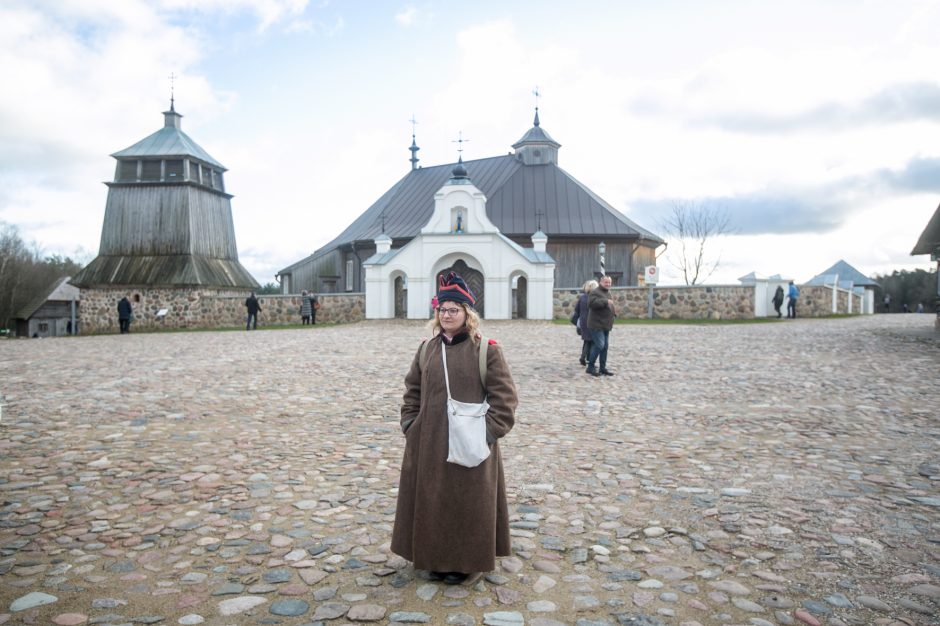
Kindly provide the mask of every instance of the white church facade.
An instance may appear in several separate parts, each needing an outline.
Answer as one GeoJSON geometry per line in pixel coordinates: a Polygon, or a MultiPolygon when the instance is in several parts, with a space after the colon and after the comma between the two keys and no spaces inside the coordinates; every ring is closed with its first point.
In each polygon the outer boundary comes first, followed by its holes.
{"type": "Polygon", "coordinates": [[[430,219],[413,238],[400,248],[391,249],[392,239],[383,232],[375,239],[376,253],[362,263],[365,270],[366,319],[383,319],[405,317],[412,319],[427,319],[431,311],[431,301],[437,291],[438,276],[453,269],[462,275],[477,298],[477,309],[486,319],[510,319],[517,317],[552,320],[555,260],[545,251],[548,237],[539,230],[531,236],[532,248],[523,247],[502,234],[486,214],[486,196],[471,182],[464,164],[460,162],[454,167],[451,178],[434,194],[434,209],[430,219]]]}

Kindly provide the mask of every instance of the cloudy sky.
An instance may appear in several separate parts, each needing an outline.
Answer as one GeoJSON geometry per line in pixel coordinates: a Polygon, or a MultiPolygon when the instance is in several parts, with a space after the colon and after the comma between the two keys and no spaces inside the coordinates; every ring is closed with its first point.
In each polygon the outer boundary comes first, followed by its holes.
{"type": "MultiPolygon", "coordinates": [[[[842,258],[869,275],[899,269],[930,268],[929,258],[908,255],[940,201],[940,2],[933,0],[686,1],[630,2],[547,0],[490,1],[268,0],[2,0],[0,6],[0,218],[51,254],[97,253],[107,189],[115,171],[111,155],[161,128],[174,73],[177,111],[183,114],[183,129],[226,168],[241,261],[261,283],[330,240],[408,171],[413,114],[422,166],[454,162],[458,132],[463,132],[465,160],[505,154],[532,124],[535,85],[539,86],[541,124],[561,145],[559,164],[627,216],[656,233],[673,202],[696,203],[727,210],[736,233],[714,242],[723,262],[709,282],[731,282],[747,272],[780,273],[803,282],[842,258]]],[[[668,283],[679,279],[665,259],[660,264],[668,283]]]]}

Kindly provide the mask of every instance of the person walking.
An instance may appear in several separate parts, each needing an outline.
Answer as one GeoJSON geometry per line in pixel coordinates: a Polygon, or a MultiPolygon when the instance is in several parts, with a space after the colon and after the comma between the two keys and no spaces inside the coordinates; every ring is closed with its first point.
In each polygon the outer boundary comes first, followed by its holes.
{"type": "Polygon", "coordinates": [[[119,320],[119,325],[120,333],[123,334],[129,333],[129,328],[132,316],[132,306],[128,298],[125,296],[117,303],[117,308],[119,320]]]}
{"type": "Polygon", "coordinates": [[[799,291],[792,280],[789,282],[788,293],[787,315],[788,319],[796,319],[796,312],[797,302],[799,295],[799,291]]]}
{"type": "Polygon", "coordinates": [[[588,303],[589,295],[598,285],[597,280],[587,280],[582,287],[582,292],[575,304],[574,311],[571,320],[575,324],[582,339],[582,347],[579,361],[582,366],[586,366],[592,344],[592,338],[591,331],[587,325],[589,313],[588,303]]]}
{"type": "Polygon", "coordinates": [[[246,330],[257,329],[257,319],[261,309],[260,304],[254,292],[252,291],[246,300],[245,305],[247,312],[246,330]]]}
{"type": "Polygon", "coordinates": [[[784,291],[782,285],[778,285],[775,292],[774,296],[772,300],[774,308],[777,314],[778,319],[782,317],[782,313],[781,310],[784,299],[784,291]]]}
{"type": "Polygon", "coordinates": [[[890,311],[891,298],[890,294],[885,293],[883,300],[884,308],[884,313],[889,313],[890,311]]]}
{"type": "Polygon", "coordinates": [[[309,325],[312,312],[312,307],[311,300],[306,290],[303,290],[301,296],[301,313],[302,325],[309,325]]]}
{"type": "Polygon", "coordinates": [[[615,374],[607,369],[607,359],[609,344],[609,334],[612,328],[617,312],[609,291],[612,284],[611,276],[605,275],[600,278],[599,285],[590,292],[588,299],[588,316],[587,325],[590,330],[592,342],[586,373],[593,376],[612,376],[615,374]],[[595,367],[599,357],[599,370],[595,367]]]}
{"type": "Polygon", "coordinates": [[[466,581],[470,574],[493,571],[496,557],[511,555],[508,508],[499,441],[512,429],[518,401],[516,387],[499,344],[483,338],[479,331],[480,318],[474,309],[475,297],[460,275],[451,272],[439,282],[439,306],[429,324],[434,335],[417,350],[405,379],[405,389],[401,409],[401,428],[406,438],[390,550],[413,563],[416,569],[428,570],[432,579],[455,585],[466,581]],[[449,447],[448,396],[466,403],[489,402],[484,419],[490,455],[474,468],[447,462],[449,447]],[[481,363],[481,351],[486,361],[481,363]]]}

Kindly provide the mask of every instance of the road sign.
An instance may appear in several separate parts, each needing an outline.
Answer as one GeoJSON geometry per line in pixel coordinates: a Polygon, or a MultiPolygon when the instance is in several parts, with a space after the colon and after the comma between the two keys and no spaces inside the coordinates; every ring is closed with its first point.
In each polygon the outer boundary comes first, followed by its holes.
{"type": "Polygon", "coordinates": [[[654,285],[658,283],[658,277],[659,275],[657,266],[646,266],[645,269],[645,276],[644,276],[646,284],[654,285]]]}

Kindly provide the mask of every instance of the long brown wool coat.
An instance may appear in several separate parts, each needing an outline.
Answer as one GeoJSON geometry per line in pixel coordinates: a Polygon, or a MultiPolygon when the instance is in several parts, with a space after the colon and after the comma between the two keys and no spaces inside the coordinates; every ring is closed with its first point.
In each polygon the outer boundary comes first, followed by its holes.
{"type": "Polygon", "coordinates": [[[482,346],[487,350],[486,393],[480,380],[477,344],[469,339],[446,348],[452,398],[467,402],[481,402],[486,395],[490,408],[486,416],[488,436],[497,441],[491,445],[491,455],[477,467],[469,468],[446,462],[448,447],[447,393],[441,356],[442,340],[439,336],[429,340],[424,363],[419,366],[420,348],[405,379],[406,389],[401,410],[401,419],[406,439],[391,550],[414,563],[415,568],[443,572],[487,572],[494,569],[496,556],[510,556],[510,540],[504,476],[498,441],[513,427],[518,394],[499,345],[482,346]]]}

